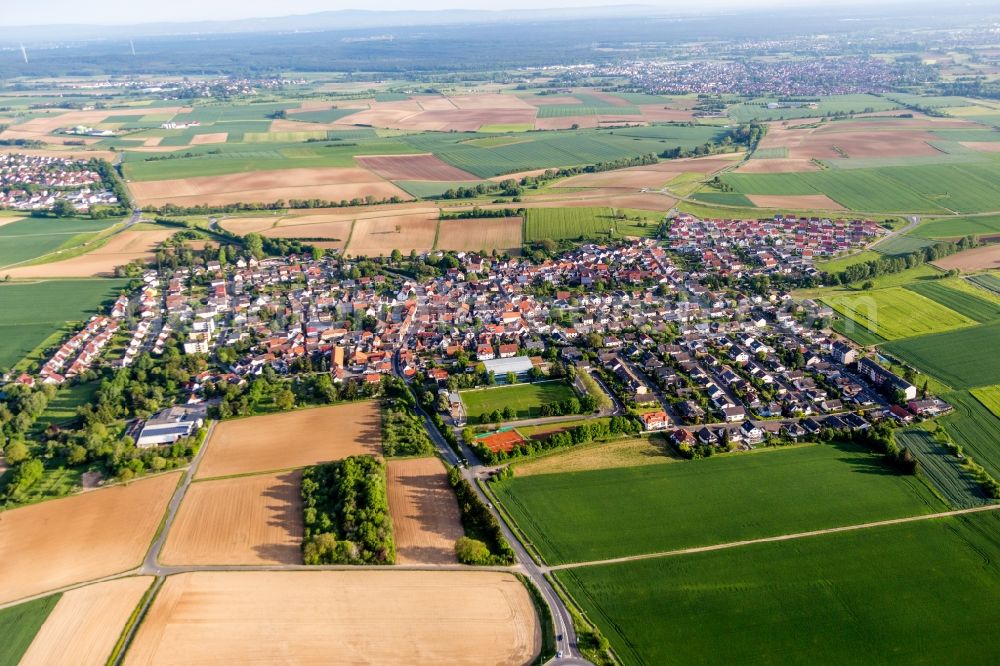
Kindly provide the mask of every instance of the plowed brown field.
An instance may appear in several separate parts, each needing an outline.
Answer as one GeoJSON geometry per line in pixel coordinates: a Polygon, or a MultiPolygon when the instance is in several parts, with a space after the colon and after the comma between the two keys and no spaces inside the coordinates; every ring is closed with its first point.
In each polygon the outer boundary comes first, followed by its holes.
{"type": "Polygon", "coordinates": [[[406,254],[415,249],[418,253],[430,251],[433,245],[438,221],[436,212],[422,214],[405,214],[388,217],[370,218],[356,220],[346,252],[349,256],[386,256],[396,249],[406,254]]]}
{"type": "Polygon", "coordinates": [[[0,513],[0,604],[74,584],[115,574],[139,565],[150,544],[180,477],[180,473],[171,473],[61,499],[48,501],[0,513]]]}
{"type": "Polygon", "coordinates": [[[457,563],[454,547],[456,540],[464,535],[456,498],[448,482],[444,465],[437,457],[402,460],[389,460],[387,467],[387,482],[390,508],[396,542],[397,564],[452,564],[457,563]]]}
{"type": "Polygon", "coordinates": [[[127,664],[335,664],[436,664],[505,665],[530,663],[540,650],[541,630],[532,602],[524,586],[511,574],[492,572],[385,571],[211,572],[198,572],[170,576],[165,582],[124,658],[127,664]]]}
{"type": "Polygon", "coordinates": [[[125,625],[153,580],[151,576],[123,578],[78,588],[64,593],[23,656],[18,666],[103,666],[107,661],[125,625]]]}
{"type": "Polygon", "coordinates": [[[159,206],[168,203],[180,205],[219,205],[242,202],[257,202],[268,203],[280,200],[317,198],[334,201],[347,200],[373,195],[377,200],[394,196],[409,200],[410,195],[365,169],[332,167],[309,169],[285,169],[182,179],[132,182],[130,186],[136,199],[143,205],[159,206]]]}
{"type": "Polygon", "coordinates": [[[301,471],[295,471],[196,482],[189,487],[167,537],[160,559],[164,564],[187,565],[233,564],[238,565],[279,564],[301,564],[300,546],[302,534],[301,471]]]}
{"type": "Polygon", "coordinates": [[[380,424],[378,403],[367,401],[224,421],[218,424],[206,445],[207,449],[196,474],[198,479],[241,474],[256,473],[301,467],[326,461],[339,460],[351,455],[380,453],[380,424]]]}
{"type": "Polygon", "coordinates": [[[452,220],[441,220],[436,249],[443,250],[466,251],[489,251],[495,249],[508,252],[519,251],[522,243],[522,217],[507,218],[462,219],[452,220]]]}

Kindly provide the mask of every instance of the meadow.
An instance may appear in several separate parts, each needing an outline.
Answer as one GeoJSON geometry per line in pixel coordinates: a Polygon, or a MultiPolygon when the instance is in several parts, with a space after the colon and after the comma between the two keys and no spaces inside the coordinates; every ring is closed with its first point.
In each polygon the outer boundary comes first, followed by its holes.
{"type": "Polygon", "coordinates": [[[955,389],[962,389],[995,384],[1000,376],[1000,355],[994,352],[996,342],[1000,337],[1000,323],[981,325],[964,329],[892,342],[885,345],[885,350],[955,389]]]}
{"type": "Polygon", "coordinates": [[[0,269],[32,260],[55,251],[80,245],[90,240],[98,233],[116,224],[118,220],[62,219],[34,218],[29,217],[0,226],[0,269]]]}
{"type": "Polygon", "coordinates": [[[995,235],[1000,234],[1000,215],[988,215],[990,216],[956,217],[940,218],[928,221],[916,229],[913,234],[930,239],[942,239],[963,237],[969,235],[977,236],[984,235],[995,235]]]}
{"type": "Polygon", "coordinates": [[[996,416],[1000,419],[1000,385],[994,385],[985,387],[971,389],[970,392],[980,403],[996,416]]]}
{"type": "Polygon", "coordinates": [[[607,208],[572,207],[574,208],[528,208],[525,223],[524,241],[528,243],[548,239],[556,240],[563,239],[572,239],[602,235],[606,236],[616,225],[612,210],[607,208]]]}
{"type": "Polygon", "coordinates": [[[813,109],[807,107],[768,109],[766,103],[778,100],[769,98],[759,98],[732,106],[728,112],[730,117],[737,122],[749,122],[753,120],[778,120],[819,117],[835,113],[861,113],[868,110],[877,111],[889,110],[899,108],[899,104],[882,97],[864,94],[850,94],[833,96],[819,97],[817,108],[813,109]]]}
{"type": "Polygon", "coordinates": [[[959,509],[982,505],[989,502],[978,483],[971,473],[962,466],[962,462],[942,444],[935,440],[932,434],[918,426],[895,432],[896,442],[911,452],[920,464],[921,471],[931,484],[952,508],[959,509]]]}
{"type": "Polygon", "coordinates": [[[1000,646],[994,627],[1000,619],[1000,569],[1000,543],[995,536],[1000,529],[997,511],[958,518],[931,520],[707,553],[561,571],[558,576],[626,664],[703,663],[708,655],[717,663],[866,663],[876,655],[879,663],[982,663],[994,661],[1000,646]]]}
{"type": "Polygon", "coordinates": [[[479,389],[461,392],[460,395],[470,422],[474,422],[482,415],[509,407],[514,411],[517,419],[538,417],[540,405],[563,401],[577,397],[576,392],[566,383],[559,381],[513,385],[487,389],[479,389]]]}
{"type": "Polygon", "coordinates": [[[972,325],[976,322],[913,291],[899,287],[893,287],[850,294],[840,294],[823,297],[823,301],[840,314],[853,320],[858,324],[888,340],[892,340],[928,334],[972,325]]]}
{"type": "Polygon", "coordinates": [[[60,599],[61,594],[54,594],[0,610],[0,636],[5,637],[0,643],[0,664],[18,664],[38,632],[60,599]]]}
{"type": "Polygon", "coordinates": [[[879,457],[849,444],[828,444],[764,450],[671,464],[524,477],[494,483],[497,496],[548,563],[577,562],[714,544],[933,512],[944,506],[918,478],[895,474],[879,457]]]}
{"type": "Polygon", "coordinates": [[[82,321],[98,311],[102,303],[117,296],[126,285],[127,281],[118,279],[81,279],[77,280],[54,280],[25,283],[7,283],[0,285],[0,312],[4,313],[0,328],[0,339],[4,342],[0,350],[0,367],[8,368],[32,351],[55,330],[67,322],[82,321]]]}
{"type": "Polygon", "coordinates": [[[944,417],[939,421],[955,441],[962,446],[966,454],[983,467],[995,478],[1000,478],[1000,419],[993,414],[976,398],[966,391],[957,391],[941,396],[955,407],[954,412],[944,417]]]}
{"type": "Polygon", "coordinates": [[[1000,319],[1000,301],[990,298],[989,292],[982,291],[981,296],[969,290],[975,289],[959,279],[944,281],[930,281],[914,283],[904,288],[919,294],[980,323],[986,323],[1000,319]],[[963,290],[962,285],[967,285],[963,290]]]}
{"type": "Polygon", "coordinates": [[[983,274],[979,275],[968,277],[969,281],[995,294],[1000,295],[1000,277],[994,274],[983,274]]]}
{"type": "Polygon", "coordinates": [[[881,257],[880,253],[874,251],[867,250],[854,254],[842,257],[838,257],[825,261],[816,262],[815,267],[820,270],[831,273],[836,273],[844,270],[848,267],[855,264],[880,259],[881,257]]]}

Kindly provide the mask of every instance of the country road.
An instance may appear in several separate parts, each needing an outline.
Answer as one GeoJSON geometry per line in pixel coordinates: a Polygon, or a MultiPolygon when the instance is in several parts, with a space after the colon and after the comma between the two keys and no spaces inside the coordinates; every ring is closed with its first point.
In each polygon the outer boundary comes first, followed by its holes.
{"type": "Polygon", "coordinates": [[[598,560],[541,567],[542,571],[548,573],[563,570],[677,556],[709,552],[766,543],[786,541],[844,532],[951,517],[980,512],[1000,510],[1000,504],[991,504],[982,506],[937,513],[906,517],[797,533],[703,546],[598,560]]]}

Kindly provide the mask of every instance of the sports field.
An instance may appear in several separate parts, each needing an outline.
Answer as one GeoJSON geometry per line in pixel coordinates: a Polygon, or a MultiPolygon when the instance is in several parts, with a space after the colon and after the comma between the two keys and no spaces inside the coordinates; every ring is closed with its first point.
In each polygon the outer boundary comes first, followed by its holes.
{"type": "MultiPolygon", "coordinates": [[[[885,350],[953,388],[960,389],[995,384],[1000,376],[1000,355],[991,352],[1000,336],[1000,322],[905,340],[899,340],[885,344],[885,350]]],[[[934,316],[928,313],[924,316],[934,316]]]]}
{"type": "Polygon", "coordinates": [[[822,300],[840,314],[853,320],[858,324],[889,340],[911,337],[974,325],[976,321],[931,300],[913,291],[896,287],[850,294],[825,295],[822,300]]]}
{"type": "Polygon", "coordinates": [[[25,283],[0,283],[0,312],[4,313],[0,321],[0,367],[7,369],[29,353],[55,330],[67,322],[84,320],[97,313],[102,302],[115,297],[127,284],[127,280],[102,279],[52,280],[25,283]]]}
{"type": "Polygon", "coordinates": [[[945,508],[916,477],[895,474],[875,455],[846,444],[808,445],[670,464],[517,478],[495,484],[496,494],[545,559],[551,563],[577,562],[740,540],[933,512],[945,508]]]}
{"type": "Polygon", "coordinates": [[[471,419],[476,419],[483,414],[509,407],[514,410],[516,419],[538,417],[540,405],[563,401],[577,396],[574,390],[566,383],[558,381],[530,384],[519,384],[494,388],[463,391],[460,394],[467,416],[471,419]]]}
{"type": "Polygon", "coordinates": [[[690,555],[563,571],[557,574],[626,664],[701,663],[708,654],[717,663],[868,663],[874,658],[881,663],[991,663],[1000,651],[995,625],[1000,621],[1000,540],[1000,516],[996,511],[957,518],[938,519],[690,555]]]}
{"type": "Polygon", "coordinates": [[[426,663],[431,664],[530,664],[541,649],[541,629],[532,601],[522,583],[510,573],[461,571],[379,571],[197,572],[168,576],[125,657],[125,664],[189,664],[193,662],[239,664],[305,663],[370,664],[426,663]]]}

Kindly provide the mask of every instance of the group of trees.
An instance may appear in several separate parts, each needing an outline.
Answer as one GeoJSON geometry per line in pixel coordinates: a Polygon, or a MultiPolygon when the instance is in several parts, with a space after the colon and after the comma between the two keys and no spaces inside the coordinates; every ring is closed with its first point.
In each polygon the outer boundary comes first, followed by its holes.
{"type": "Polygon", "coordinates": [[[452,467],[448,473],[448,480],[455,493],[460,511],[461,519],[466,536],[456,541],[456,555],[461,563],[473,565],[509,565],[514,563],[516,558],[515,553],[507,541],[497,520],[482,501],[468,480],[464,479],[458,467],[452,467]]]}
{"type": "Polygon", "coordinates": [[[361,455],[349,457],[343,460],[306,468],[303,473],[301,488],[304,530],[302,547],[304,563],[309,565],[330,564],[393,564],[395,560],[395,543],[387,496],[385,464],[383,459],[372,456],[361,455]]]}
{"type": "Polygon", "coordinates": [[[962,238],[956,242],[939,242],[903,255],[884,256],[878,259],[853,264],[838,272],[824,274],[826,283],[831,285],[848,284],[873,279],[883,275],[895,273],[937,260],[963,250],[972,248],[977,245],[975,237],[970,235],[962,238]]]}
{"type": "Polygon", "coordinates": [[[462,186],[455,188],[450,188],[441,194],[438,198],[446,200],[457,199],[474,198],[494,194],[511,197],[519,197],[522,193],[522,188],[516,179],[506,179],[499,182],[485,182],[477,184],[473,186],[462,186]]]}
{"type": "Polygon", "coordinates": [[[387,376],[383,379],[382,440],[383,451],[387,457],[431,454],[434,450],[434,445],[427,433],[423,421],[415,412],[416,402],[403,381],[397,377],[387,376]]]}
{"type": "MultiPolygon", "coordinates": [[[[907,474],[917,474],[919,470],[918,461],[908,449],[899,446],[893,436],[893,429],[889,421],[884,421],[872,427],[864,430],[854,430],[847,433],[841,433],[841,436],[846,436],[853,442],[883,455],[888,463],[901,472],[907,474]]],[[[821,440],[828,441],[834,438],[834,433],[828,430],[821,432],[821,440]]]]}
{"type": "MultiPolygon", "coordinates": [[[[113,371],[105,370],[102,378],[94,369],[83,373],[76,382],[100,382],[93,399],[78,407],[75,419],[58,427],[39,428],[35,423],[57,391],[52,385],[34,389],[13,385],[4,388],[6,396],[0,405],[0,444],[5,444],[5,457],[16,469],[3,491],[5,499],[18,501],[40,479],[48,467],[57,465],[77,468],[90,465],[115,478],[127,480],[151,471],[170,469],[187,463],[197,451],[206,433],[202,430],[171,445],[139,449],[132,438],[125,433],[126,420],[145,419],[174,402],[186,381],[193,375],[206,369],[207,363],[202,356],[181,354],[174,340],[167,342],[162,358],[154,358],[146,353],[140,354],[131,366],[113,371]]],[[[60,390],[73,390],[68,386],[60,390]]]]}
{"type": "Polygon", "coordinates": [[[378,198],[371,195],[349,199],[329,200],[316,198],[308,199],[293,199],[285,200],[281,199],[271,202],[242,202],[229,204],[181,206],[171,203],[167,203],[157,207],[148,205],[143,208],[143,212],[171,216],[191,215],[224,214],[251,211],[275,211],[289,209],[338,208],[386,204],[396,204],[408,201],[396,195],[388,197],[378,198]]]}

